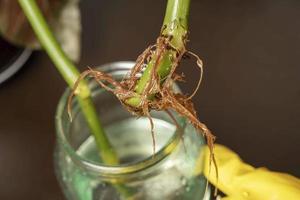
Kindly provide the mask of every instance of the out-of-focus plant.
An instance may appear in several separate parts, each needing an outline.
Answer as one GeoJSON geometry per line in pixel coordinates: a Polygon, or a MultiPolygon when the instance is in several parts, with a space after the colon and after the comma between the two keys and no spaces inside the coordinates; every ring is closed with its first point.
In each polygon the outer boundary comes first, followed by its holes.
{"type": "MultiPolygon", "coordinates": [[[[80,56],[80,43],[81,23],[80,12],[78,6],[79,0],[38,0],[37,3],[41,11],[46,19],[54,34],[56,38],[60,43],[62,48],[69,58],[74,61],[78,61],[80,56]]],[[[40,49],[41,46],[32,29],[31,26],[18,3],[18,1],[12,0],[0,0],[0,32],[1,36],[11,43],[20,46],[33,49],[40,49]]]]}

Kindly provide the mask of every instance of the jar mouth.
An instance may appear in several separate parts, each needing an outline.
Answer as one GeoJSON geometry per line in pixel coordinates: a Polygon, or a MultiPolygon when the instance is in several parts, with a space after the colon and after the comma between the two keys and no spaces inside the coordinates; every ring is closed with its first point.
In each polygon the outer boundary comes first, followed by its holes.
{"type": "MultiPolygon", "coordinates": [[[[88,170],[95,173],[99,174],[99,176],[108,176],[119,175],[137,172],[141,170],[144,170],[156,164],[163,159],[169,155],[177,147],[181,140],[180,135],[176,130],[171,137],[168,142],[163,145],[159,151],[155,152],[155,154],[134,163],[126,164],[121,164],[118,166],[108,165],[89,160],[78,154],[76,150],[72,146],[68,140],[66,131],[63,124],[63,117],[66,113],[67,100],[71,92],[70,88],[67,88],[60,99],[58,105],[56,112],[56,117],[55,121],[57,137],[58,137],[58,142],[60,142],[68,154],[71,160],[79,166],[88,170]]],[[[112,74],[122,72],[127,72],[134,66],[135,62],[129,61],[119,61],[121,62],[116,62],[105,64],[101,66],[101,70],[112,74]]],[[[176,91],[180,91],[178,87],[176,87],[176,91]]],[[[182,120],[183,125],[186,123],[182,120]]]]}

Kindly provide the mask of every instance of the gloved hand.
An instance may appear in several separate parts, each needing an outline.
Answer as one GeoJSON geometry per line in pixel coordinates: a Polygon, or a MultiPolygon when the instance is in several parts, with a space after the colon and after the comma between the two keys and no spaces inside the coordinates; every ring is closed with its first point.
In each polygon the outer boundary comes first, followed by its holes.
{"type": "MultiPolygon", "coordinates": [[[[295,177],[288,174],[270,171],[265,168],[255,168],[243,162],[238,155],[224,146],[216,144],[214,150],[216,160],[219,174],[218,181],[216,178],[216,173],[214,165],[212,163],[210,168],[209,160],[210,156],[209,149],[206,147],[202,156],[201,160],[204,159],[204,165],[202,169],[204,174],[209,181],[221,191],[227,195],[222,200],[284,200],[300,200],[300,180],[295,177]]],[[[197,167],[200,171],[201,168],[197,167]]],[[[200,164],[200,157],[199,162],[200,164]]]]}

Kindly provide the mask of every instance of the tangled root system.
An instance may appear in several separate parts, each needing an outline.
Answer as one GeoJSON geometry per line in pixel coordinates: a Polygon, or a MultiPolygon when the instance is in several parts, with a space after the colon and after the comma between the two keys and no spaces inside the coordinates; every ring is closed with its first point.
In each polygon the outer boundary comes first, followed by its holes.
{"type": "Polygon", "coordinates": [[[207,127],[206,125],[199,121],[193,104],[191,100],[199,88],[202,79],[203,65],[201,59],[195,54],[185,49],[186,48],[178,49],[172,47],[171,43],[172,37],[162,35],[158,37],[156,44],[150,46],[140,55],[138,57],[134,66],[128,74],[119,82],[113,79],[113,77],[109,74],[90,68],[83,72],[77,81],[69,98],[69,108],[73,96],[80,81],[87,76],[93,77],[101,87],[114,94],[128,111],[134,115],[139,116],[144,116],[148,117],[151,125],[151,130],[153,141],[153,149],[155,153],[155,138],[153,128],[153,122],[150,113],[151,110],[162,111],[166,111],[175,123],[178,128],[180,128],[175,118],[171,114],[170,110],[174,110],[181,115],[187,118],[192,125],[202,134],[205,136],[211,153],[210,160],[216,165],[213,152],[213,148],[215,137],[207,127]],[[201,72],[198,84],[192,95],[188,96],[175,92],[173,88],[174,81],[184,81],[184,76],[180,75],[175,72],[182,59],[192,57],[196,58],[198,68],[199,66],[201,72]],[[141,75],[150,61],[154,63],[150,73],[150,78],[146,85],[144,90],[141,94],[137,94],[135,90],[141,75]],[[172,52],[172,63],[169,74],[165,77],[162,78],[158,73],[158,68],[163,57],[167,52],[172,52]],[[129,98],[139,98],[140,102],[139,105],[133,106],[128,103],[129,98]]]}

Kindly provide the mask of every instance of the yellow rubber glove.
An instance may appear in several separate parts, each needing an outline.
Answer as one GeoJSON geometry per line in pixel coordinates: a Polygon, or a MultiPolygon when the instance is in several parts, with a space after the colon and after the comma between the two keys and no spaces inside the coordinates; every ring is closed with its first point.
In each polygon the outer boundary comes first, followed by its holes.
{"type": "Polygon", "coordinates": [[[229,149],[224,146],[216,144],[214,150],[215,155],[218,168],[219,176],[218,181],[216,178],[215,166],[212,163],[210,171],[209,156],[209,149],[206,147],[199,159],[198,165],[196,169],[196,174],[201,173],[202,170],[207,179],[220,190],[228,196],[221,200],[300,200],[300,180],[293,176],[284,173],[272,172],[264,168],[255,168],[243,162],[239,157],[239,156],[229,149]],[[203,161],[204,158],[204,166],[200,166],[203,161]]]}

